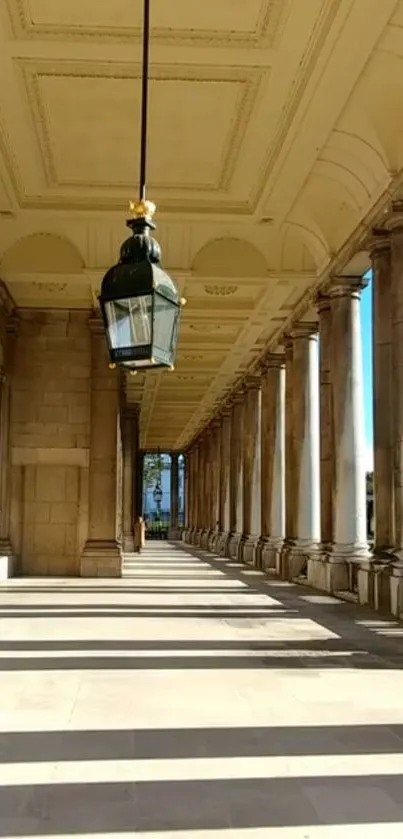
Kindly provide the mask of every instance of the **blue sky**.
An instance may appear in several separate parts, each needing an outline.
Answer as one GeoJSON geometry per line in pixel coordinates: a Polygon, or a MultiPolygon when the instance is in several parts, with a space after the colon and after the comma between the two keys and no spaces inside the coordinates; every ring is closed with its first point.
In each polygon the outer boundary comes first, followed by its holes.
{"type": "Polygon", "coordinates": [[[366,445],[367,449],[367,458],[366,468],[370,471],[373,467],[373,418],[372,395],[372,296],[371,281],[362,293],[361,313],[362,348],[363,354],[364,382],[365,420],[366,445]]]}

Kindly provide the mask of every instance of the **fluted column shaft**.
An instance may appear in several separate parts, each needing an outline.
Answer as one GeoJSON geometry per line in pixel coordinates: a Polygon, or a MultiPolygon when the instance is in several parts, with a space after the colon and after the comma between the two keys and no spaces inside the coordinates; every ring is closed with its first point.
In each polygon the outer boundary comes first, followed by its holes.
{"type": "Polygon", "coordinates": [[[342,277],[336,279],[330,291],[332,326],[332,367],[331,372],[334,433],[335,467],[334,500],[334,547],[333,552],[337,555],[354,558],[366,557],[367,551],[364,411],[360,316],[360,295],[365,283],[360,277],[342,277]]]}
{"type": "Polygon", "coordinates": [[[374,238],[372,245],[372,258],[373,278],[372,282],[373,316],[373,409],[374,431],[374,488],[375,510],[375,552],[379,554],[393,549],[395,539],[394,528],[394,450],[393,429],[394,425],[393,408],[393,352],[392,329],[392,265],[390,236],[386,233],[378,233],[374,238]]]}

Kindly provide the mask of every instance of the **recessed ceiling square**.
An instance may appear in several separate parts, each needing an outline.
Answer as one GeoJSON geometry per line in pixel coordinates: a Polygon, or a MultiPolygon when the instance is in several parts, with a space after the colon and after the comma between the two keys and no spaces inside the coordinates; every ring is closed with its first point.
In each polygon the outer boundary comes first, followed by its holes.
{"type": "MultiPolygon", "coordinates": [[[[67,73],[30,73],[30,99],[48,178],[53,186],[127,188],[136,183],[139,151],[140,79],[125,76],[67,73]]],[[[222,77],[218,73],[203,80],[172,75],[151,80],[149,127],[149,188],[176,190],[219,190],[226,187],[236,158],[234,154],[246,129],[245,106],[251,99],[251,87],[256,88],[256,81],[229,75],[222,77]]]]}
{"type": "MultiPolygon", "coordinates": [[[[131,0],[89,0],[17,0],[8,0],[12,14],[17,11],[26,31],[37,35],[53,31],[63,35],[76,33],[84,36],[99,33],[107,36],[130,34],[142,27],[142,2],[131,0]]],[[[218,36],[228,35],[232,39],[246,36],[255,37],[263,34],[272,16],[273,11],[279,6],[279,0],[232,0],[164,0],[153,0],[151,11],[153,32],[160,35],[173,33],[172,20],[179,21],[180,32],[197,40],[208,33],[218,36]]]]}

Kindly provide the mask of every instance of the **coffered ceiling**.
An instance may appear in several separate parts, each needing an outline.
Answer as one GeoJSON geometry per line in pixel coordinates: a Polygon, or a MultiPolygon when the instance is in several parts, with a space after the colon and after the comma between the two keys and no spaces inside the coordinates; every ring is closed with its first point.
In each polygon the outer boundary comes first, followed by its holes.
{"type": "MultiPolygon", "coordinates": [[[[231,388],[269,345],[272,349],[290,318],[309,316],[309,296],[330,271],[342,270],[362,244],[367,227],[380,216],[394,194],[400,194],[403,159],[403,2],[388,0],[151,0],[152,26],[148,193],[157,205],[158,238],[163,248],[164,266],[174,275],[188,304],[184,311],[176,369],[171,373],[139,375],[128,382],[128,398],[141,404],[142,444],[148,447],[184,447],[204,424],[231,388]]],[[[0,0],[0,273],[18,307],[92,308],[104,270],[115,261],[122,238],[128,199],[136,197],[140,97],[142,0],[0,0]]]]}

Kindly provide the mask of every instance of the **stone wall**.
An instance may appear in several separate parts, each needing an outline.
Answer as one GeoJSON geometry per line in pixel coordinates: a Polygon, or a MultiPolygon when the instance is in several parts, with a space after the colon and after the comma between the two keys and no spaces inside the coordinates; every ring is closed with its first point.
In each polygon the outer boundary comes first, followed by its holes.
{"type": "Polygon", "coordinates": [[[79,556],[88,534],[88,476],[90,433],[90,383],[91,347],[87,312],[43,311],[19,311],[20,324],[15,348],[11,406],[11,535],[19,573],[34,575],[73,575],[79,573],[79,556]]]}

